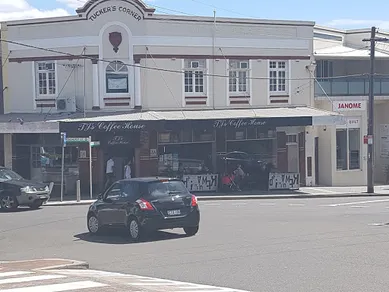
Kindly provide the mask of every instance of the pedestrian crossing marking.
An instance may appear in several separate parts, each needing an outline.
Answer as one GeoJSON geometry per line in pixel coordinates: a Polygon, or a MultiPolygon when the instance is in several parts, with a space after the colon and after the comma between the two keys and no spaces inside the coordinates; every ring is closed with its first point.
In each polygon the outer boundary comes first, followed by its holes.
{"type": "Polygon", "coordinates": [[[13,271],[9,272],[4,272],[0,273],[0,278],[5,277],[19,276],[22,275],[33,274],[33,272],[19,271],[13,271]]]}
{"type": "Polygon", "coordinates": [[[50,280],[55,279],[66,278],[66,276],[62,275],[37,275],[39,276],[34,276],[18,278],[12,278],[4,279],[0,280],[0,285],[6,284],[21,283],[29,282],[34,281],[50,280]]]}
{"type": "Polygon", "coordinates": [[[102,292],[114,287],[115,291],[125,291],[125,292],[137,290],[152,292],[160,291],[169,292],[249,292],[231,288],[219,287],[193,283],[141,276],[128,274],[116,273],[92,270],[51,270],[49,271],[9,271],[0,273],[0,292],[53,292],[80,291],[84,289],[91,289],[96,292],[100,291],[102,292]],[[116,290],[118,285],[123,289],[116,290]]]}
{"type": "Polygon", "coordinates": [[[97,282],[91,281],[76,281],[65,283],[48,283],[44,281],[50,281],[57,280],[62,281],[65,279],[69,279],[69,277],[65,275],[55,274],[38,274],[37,272],[27,271],[10,271],[6,272],[0,272],[0,292],[53,292],[74,291],[84,289],[96,288],[109,286],[109,285],[97,282]],[[19,287],[24,284],[30,284],[25,287],[19,287]],[[8,286],[8,288],[4,285],[9,285],[12,284],[12,288],[8,286]],[[36,285],[31,286],[32,282],[36,285]]]}
{"type": "Polygon", "coordinates": [[[0,288],[0,292],[59,292],[75,290],[104,287],[109,286],[106,284],[104,284],[91,281],[79,281],[77,282],[65,283],[59,284],[43,285],[31,287],[15,288],[8,289],[2,290],[0,288]]]}
{"type": "Polygon", "coordinates": [[[246,290],[241,290],[232,288],[212,286],[208,285],[177,281],[136,275],[102,271],[96,270],[52,270],[51,273],[57,273],[67,275],[77,275],[81,277],[93,277],[102,281],[125,284],[130,287],[134,287],[138,291],[140,288],[145,291],[183,292],[249,292],[246,290]]]}

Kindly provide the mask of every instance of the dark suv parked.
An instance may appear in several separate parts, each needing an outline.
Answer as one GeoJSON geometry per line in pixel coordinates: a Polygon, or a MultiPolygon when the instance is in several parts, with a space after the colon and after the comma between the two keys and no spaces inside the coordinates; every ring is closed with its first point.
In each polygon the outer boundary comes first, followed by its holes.
{"type": "Polygon", "coordinates": [[[196,234],[199,229],[200,213],[196,197],[187,190],[182,181],[176,179],[151,177],[153,178],[136,178],[117,181],[102,194],[90,207],[87,216],[87,223],[88,229],[91,234],[96,234],[100,232],[103,227],[125,227],[128,231],[130,237],[133,241],[137,241],[147,232],[164,229],[183,228],[187,235],[192,236],[196,234]]]}
{"type": "Polygon", "coordinates": [[[5,211],[11,211],[16,209],[20,206],[27,206],[34,209],[38,209],[45,202],[49,199],[50,195],[50,190],[48,185],[43,183],[36,182],[25,179],[15,172],[9,169],[4,167],[0,167],[0,210],[5,211]]]}

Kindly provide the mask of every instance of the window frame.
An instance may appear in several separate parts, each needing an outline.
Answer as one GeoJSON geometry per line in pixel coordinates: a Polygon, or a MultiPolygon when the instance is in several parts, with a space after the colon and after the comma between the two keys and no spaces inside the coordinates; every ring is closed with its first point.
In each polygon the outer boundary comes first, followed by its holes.
{"type": "Polygon", "coordinates": [[[121,198],[122,197],[121,192],[121,184],[118,182],[114,182],[109,188],[106,192],[104,196],[104,199],[117,200],[121,198]],[[114,186],[119,186],[120,192],[120,194],[116,197],[109,197],[110,192],[116,187],[114,186]]]}
{"type": "Polygon", "coordinates": [[[289,94],[289,82],[290,84],[289,75],[289,61],[285,60],[269,60],[268,67],[269,80],[268,83],[268,88],[270,95],[287,94],[289,94]],[[280,63],[285,64],[285,67],[281,68],[279,67],[280,63]],[[284,77],[280,78],[280,73],[284,73],[284,77]],[[280,86],[284,85],[284,90],[280,90],[280,86]],[[276,91],[272,89],[272,86],[275,86],[276,91]],[[276,67],[274,68],[271,66],[275,63],[276,67]],[[274,72],[276,76],[272,76],[273,71],[274,72]],[[281,81],[282,80],[284,81],[283,85],[281,81]],[[275,80],[275,83],[271,82],[275,80]]]}
{"type": "Polygon", "coordinates": [[[335,145],[336,149],[335,163],[336,171],[342,172],[345,171],[358,171],[362,170],[362,161],[361,157],[362,147],[363,146],[362,141],[361,117],[347,117],[346,120],[346,124],[342,125],[338,125],[336,126],[335,137],[335,145]],[[350,168],[351,159],[350,158],[351,151],[350,150],[350,130],[359,130],[359,135],[358,139],[359,143],[359,152],[358,156],[359,166],[358,168],[350,168]],[[347,165],[346,169],[338,168],[338,154],[337,156],[338,151],[337,147],[338,147],[337,139],[337,135],[338,131],[346,131],[346,157],[347,161],[346,165],[347,165]],[[349,120],[353,120],[351,119],[357,119],[359,120],[359,124],[356,128],[356,126],[349,126],[349,120]]]}
{"type": "Polygon", "coordinates": [[[105,83],[105,94],[110,95],[116,95],[129,94],[129,81],[130,71],[127,65],[123,62],[119,60],[115,60],[107,64],[104,71],[105,83]],[[109,89],[109,80],[112,79],[123,79],[125,78],[126,80],[126,88],[124,89],[119,89],[115,90],[113,89],[109,89]],[[114,68],[113,65],[117,67],[112,71],[108,71],[109,68],[114,68]],[[121,64],[121,68],[118,70],[117,68],[118,64],[121,64]],[[126,69],[125,71],[121,71],[119,70],[124,67],[126,69]]]}
{"type": "Polygon", "coordinates": [[[134,202],[141,197],[141,191],[140,193],[141,187],[139,182],[131,181],[127,181],[129,182],[121,182],[121,198],[122,198],[127,201],[132,202],[134,202]],[[126,187],[130,187],[130,189],[132,193],[128,194],[126,192],[126,187]],[[135,193],[134,191],[135,189],[135,193]]]}
{"type": "Polygon", "coordinates": [[[207,87],[208,83],[207,76],[207,60],[205,59],[185,59],[184,62],[183,86],[184,95],[187,96],[206,96],[207,94],[207,87]],[[203,90],[198,92],[195,91],[196,87],[196,73],[202,73],[202,84],[197,86],[202,86],[203,90]],[[194,62],[198,62],[199,63],[199,67],[192,67],[194,62]],[[187,73],[189,73],[190,72],[192,74],[191,79],[187,78],[187,73]],[[188,80],[192,80],[191,84],[187,85],[186,81],[188,80]],[[187,91],[187,87],[191,87],[190,86],[192,87],[192,91],[187,91]]]}
{"type": "Polygon", "coordinates": [[[229,95],[240,95],[249,96],[250,94],[250,63],[248,59],[246,60],[229,60],[228,63],[228,89],[229,95]],[[245,76],[243,80],[245,80],[244,84],[240,84],[241,78],[238,73],[246,73],[246,78],[245,76]],[[241,63],[247,63],[247,68],[240,68],[241,63]],[[245,86],[245,90],[240,90],[240,86],[245,86]],[[235,90],[231,90],[231,85],[233,86],[235,85],[235,90]],[[235,81],[235,84],[230,84],[232,80],[235,81]],[[235,73],[235,76],[231,76],[231,73],[235,73]]]}
{"type": "Polygon", "coordinates": [[[35,79],[36,95],[39,98],[48,98],[57,97],[58,95],[58,65],[56,60],[52,61],[47,60],[49,61],[38,61],[34,62],[35,75],[35,79]],[[45,74],[45,80],[46,84],[45,88],[47,93],[45,94],[40,91],[41,88],[40,83],[40,74],[45,74]],[[49,93],[50,89],[49,82],[50,79],[49,76],[50,72],[54,74],[54,78],[50,80],[54,80],[54,87],[55,93],[49,93]],[[42,69],[39,68],[41,64],[51,64],[54,66],[54,70],[42,69]]]}
{"type": "Polygon", "coordinates": [[[331,60],[317,60],[315,73],[316,77],[316,78],[321,79],[329,78],[333,77],[333,61],[331,60]]]}

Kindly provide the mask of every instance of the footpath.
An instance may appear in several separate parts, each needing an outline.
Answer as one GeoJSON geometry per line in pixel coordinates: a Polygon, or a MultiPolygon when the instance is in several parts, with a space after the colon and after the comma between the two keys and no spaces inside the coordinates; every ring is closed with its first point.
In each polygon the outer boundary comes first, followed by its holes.
{"type": "Polygon", "coordinates": [[[94,292],[168,292],[184,291],[197,292],[249,292],[231,288],[221,287],[155,278],[126,274],[94,270],[89,270],[87,263],[72,260],[62,259],[40,259],[36,260],[4,262],[0,262],[0,292],[50,292],[71,291],[94,292]]]}
{"type": "MultiPolygon", "coordinates": [[[[370,194],[366,193],[366,186],[342,187],[302,187],[298,190],[294,191],[247,191],[223,193],[224,192],[194,192],[199,201],[231,200],[265,199],[289,199],[328,198],[351,197],[356,197],[389,196],[389,185],[379,185],[375,187],[375,194],[370,194]]],[[[61,202],[59,198],[55,197],[50,198],[49,202],[46,203],[45,206],[58,206],[81,205],[88,205],[95,201],[97,198],[90,199],[89,195],[83,194],[80,201],[76,201],[76,196],[65,196],[63,201],[61,202]]]]}

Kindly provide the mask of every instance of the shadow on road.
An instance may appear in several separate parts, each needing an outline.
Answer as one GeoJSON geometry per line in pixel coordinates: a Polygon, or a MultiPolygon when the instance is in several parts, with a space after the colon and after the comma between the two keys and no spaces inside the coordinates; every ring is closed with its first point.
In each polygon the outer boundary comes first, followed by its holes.
{"type": "Polygon", "coordinates": [[[11,213],[21,213],[30,211],[30,212],[34,211],[38,211],[42,209],[41,208],[35,209],[34,209],[27,207],[19,207],[16,209],[11,211],[2,209],[0,207],[0,213],[6,213],[4,214],[11,213]]]}
{"type": "Polygon", "coordinates": [[[104,232],[100,235],[90,235],[88,232],[74,235],[76,241],[79,240],[96,243],[113,244],[138,244],[148,242],[153,242],[165,240],[170,240],[184,238],[187,236],[183,234],[172,233],[163,231],[159,231],[146,235],[141,241],[133,243],[125,234],[122,230],[110,230],[104,232]]]}

